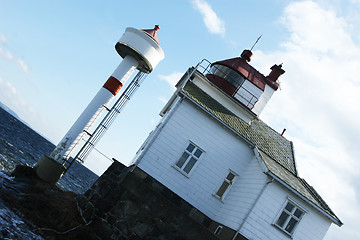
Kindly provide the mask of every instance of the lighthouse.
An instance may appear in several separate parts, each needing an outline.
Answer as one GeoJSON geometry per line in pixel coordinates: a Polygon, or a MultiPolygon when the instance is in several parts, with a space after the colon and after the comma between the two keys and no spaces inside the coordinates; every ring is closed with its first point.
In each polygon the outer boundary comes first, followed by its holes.
{"type": "Polygon", "coordinates": [[[139,222],[145,226],[141,236],[152,236],[156,231],[156,238],[168,239],[241,240],[256,239],[269,240],[302,239],[321,240],[332,223],[341,226],[341,221],[311,185],[298,174],[293,143],[261,120],[261,113],[279,88],[279,78],[285,73],[282,64],[270,64],[268,73],[264,75],[250,64],[252,54],[251,50],[244,50],[240,56],[212,62],[205,60],[187,70],[177,83],[175,92],[160,112],[162,118],[136,153],[132,165],[126,167],[116,162],[101,176],[87,194],[87,198],[95,205],[99,202],[106,203],[107,211],[101,208],[99,212],[108,216],[107,229],[125,232],[116,223],[126,221],[128,229],[138,229],[139,222]],[[129,221],[123,216],[129,216],[128,205],[124,204],[131,202],[131,208],[140,210],[133,212],[129,221]],[[102,186],[111,186],[112,191],[103,191],[102,186]]]}
{"type": "Polygon", "coordinates": [[[103,110],[107,108],[108,103],[113,99],[131,76],[136,69],[140,72],[150,74],[157,65],[164,57],[164,53],[159,44],[157,33],[159,27],[157,24],[153,29],[139,30],[134,28],[128,27],[125,32],[115,46],[116,51],[123,59],[115,70],[100,89],[85,109],[49,156],[44,155],[39,160],[35,166],[36,172],[39,177],[44,180],[51,183],[56,183],[67,169],[69,164],[66,166],[73,150],[78,145],[84,134],[87,133],[103,110]]]}

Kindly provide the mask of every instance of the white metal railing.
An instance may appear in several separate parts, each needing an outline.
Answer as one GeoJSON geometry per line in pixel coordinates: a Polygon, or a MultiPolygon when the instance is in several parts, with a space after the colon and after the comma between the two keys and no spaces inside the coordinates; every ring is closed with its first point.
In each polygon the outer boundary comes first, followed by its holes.
{"type": "MultiPolygon", "coordinates": [[[[250,81],[245,77],[244,76],[245,81],[237,87],[236,91],[235,92],[231,97],[236,100],[240,102],[247,107],[247,108],[252,109],[258,100],[258,97],[251,92],[251,91],[244,86],[244,82],[247,80],[250,81]]],[[[228,73],[226,73],[220,69],[218,67],[214,66],[211,67],[211,63],[206,59],[203,59],[197,66],[197,70],[205,76],[205,75],[214,73],[210,72],[210,68],[214,68],[228,78],[233,78],[230,76],[228,76],[228,73]]],[[[235,78],[234,81],[235,83],[235,78]]]]}

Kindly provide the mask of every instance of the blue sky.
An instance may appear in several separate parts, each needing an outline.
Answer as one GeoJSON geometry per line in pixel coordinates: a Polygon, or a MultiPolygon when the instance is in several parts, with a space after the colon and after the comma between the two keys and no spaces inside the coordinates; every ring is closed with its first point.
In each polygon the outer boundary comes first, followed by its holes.
{"type": "MultiPolygon", "coordinates": [[[[160,43],[165,53],[165,58],[147,78],[96,148],[108,157],[129,163],[140,145],[160,119],[158,114],[174,90],[174,84],[187,69],[205,58],[212,62],[237,56],[246,48],[250,48],[262,33],[262,37],[255,48],[251,64],[264,74],[268,74],[272,65],[282,63],[286,72],[281,78],[281,89],[276,92],[260,117],[280,133],[286,127],[285,137],[294,142],[299,174],[315,187],[345,224],[341,229],[333,225],[324,239],[360,239],[360,231],[357,226],[360,220],[359,207],[360,198],[359,193],[360,165],[357,159],[360,154],[359,146],[360,124],[360,82],[357,71],[360,65],[360,31],[358,27],[360,20],[360,0],[297,1],[273,0],[241,1],[237,0],[219,1],[210,0],[176,1],[137,1],[136,5],[129,1],[50,1],[0,0],[0,101],[8,106],[41,134],[57,144],[113,71],[121,60],[113,47],[128,26],[146,30],[159,23],[160,28],[158,32],[160,43]]],[[[99,174],[111,163],[94,150],[85,164],[99,174]]]]}

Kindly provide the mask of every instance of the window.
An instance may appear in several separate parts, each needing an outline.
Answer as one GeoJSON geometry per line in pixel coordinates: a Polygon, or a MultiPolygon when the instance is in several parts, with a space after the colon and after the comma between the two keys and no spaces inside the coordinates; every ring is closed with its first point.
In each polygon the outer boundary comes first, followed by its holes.
{"type": "Polygon", "coordinates": [[[274,224],[282,230],[286,232],[287,234],[292,235],[296,227],[300,221],[305,212],[305,211],[301,209],[293,203],[289,201],[288,201],[274,224]]]}
{"type": "Polygon", "coordinates": [[[187,175],[188,174],[189,174],[199,159],[203,152],[203,151],[194,144],[193,143],[189,143],[189,144],[178,161],[176,162],[175,166],[187,175]]]}
{"type": "Polygon", "coordinates": [[[218,190],[215,195],[219,198],[222,199],[224,198],[227,193],[230,189],[232,185],[235,180],[237,175],[231,171],[230,171],[227,176],[224,180],[222,184],[218,190]]]}
{"type": "Polygon", "coordinates": [[[218,64],[214,64],[210,69],[209,71],[210,73],[218,76],[224,79],[234,86],[235,88],[239,88],[239,87],[245,80],[245,78],[239,74],[239,73],[228,67],[223,65],[218,64]]]}
{"type": "Polygon", "coordinates": [[[214,235],[219,235],[220,233],[223,228],[223,226],[221,225],[219,225],[214,232],[214,235]]]}

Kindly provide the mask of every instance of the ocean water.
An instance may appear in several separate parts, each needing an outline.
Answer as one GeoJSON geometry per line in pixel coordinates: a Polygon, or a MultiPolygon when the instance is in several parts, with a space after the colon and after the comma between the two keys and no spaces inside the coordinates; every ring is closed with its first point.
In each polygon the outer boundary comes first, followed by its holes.
{"type": "MultiPolygon", "coordinates": [[[[3,186],[4,181],[12,181],[9,172],[15,169],[16,165],[20,165],[33,166],[43,154],[49,155],[55,146],[50,142],[21,121],[0,107],[0,187],[3,186]]],[[[0,239],[44,239],[31,231],[30,229],[18,215],[4,204],[0,197],[0,239]]],[[[76,193],[84,193],[96,180],[98,176],[80,163],[75,162],[71,168],[63,176],[58,182],[58,186],[63,189],[68,191],[72,191],[76,193]]]]}
{"type": "MultiPolygon", "coordinates": [[[[16,118],[0,107],[0,170],[8,171],[12,171],[18,164],[30,166],[33,166],[43,154],[49,155],[56,146],[53,144],[16,118]]],[[[78,193],[83,193],[91,186],[98,177],[98,176],[79,162],[75,162],[69,170],[60,180],[58,184],[61,188],[78,193]]]]}

